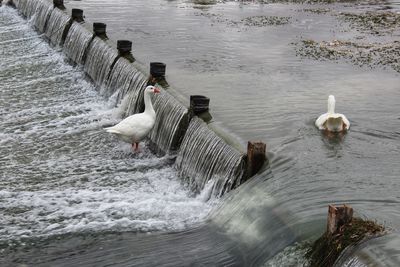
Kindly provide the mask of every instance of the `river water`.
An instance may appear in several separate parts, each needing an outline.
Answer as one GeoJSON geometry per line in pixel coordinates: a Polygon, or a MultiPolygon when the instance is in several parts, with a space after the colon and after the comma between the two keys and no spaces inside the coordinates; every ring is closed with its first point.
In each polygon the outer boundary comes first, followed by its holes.
{"type": "MultiPolygon", "coordinates": [[[[357,215],[378,221],[394,231],[400,228],[400,192],[399,172],[400,134],[399,89],[400,75],[391,69],[356,67],[344,62],[331,62],[303,59],[296,56],[293,43],[310,37],[319,41],[339,39],[372,41],[397,39],[399,35],[372,37],[352,30],[334,15],[343,10],[372,10],[390,6],[398,11],[398,4],[389,2],[373,5],[334,4],[330,5],[262,4],[251,2],[229,2],[210,5],[199,5],[185,1],[86,1],[65,1],[69,7],[83,8],[88,20],[108,23],[108,36],[114,39],[132,39],[134,55],[145,66],[151,61],[167,62],[167,81],[184,95],[203,94],[211,97],[211,111],[215,121],[245,144],[247,140],[261,140],[267,143],[271,166],[252,181],[222,199],[222,206],[212,210],[213,203],[203,201],[202,196],[193,197],[180,182],[168,156],[160,158],[153,156],[146,147],[139,155],[132,155],[128,147],[102,131],[101,127],[117,121],[116,111],[85,78],[81,68],[68,65],[61,51],[49,47],[15,11],[6,7],[1,8],[0,35],[1,53],[0,190],[1,207],[0,249],[6,262],[55,263],[59,266],[78,265],[178,265],[190,262],[239,265],[259,265],[281,251],[269,264],[273,266],[296,266],[302,259],[300,246],[294,243],[315,238],[324,230],[328,203],[346,203],[352,205],[357,215]],[[329,138],[321,134],[313,125],[314,121],[326,108],[326,100],[329,93],[336,96],[338,112],[346,114],[352,124],[349,132],[344,136],[329,138]],[[242,19],[259,15],[289,17],[289,23],[284,25],[248,25],[242,19]],[[318,7],[330,9],[329,14],[308,12],[303,9],[318,7]],[[37,253],[44,256],[34,259],[37,253]],[[139,232],[154,232],[149,235],[139,232]]],[[[399,257],[394,250],[389,257],[399,257]]]]}
{"type": "Polygon", "coordinates": [[[0,171],[0,209],[2,215],[0,219],[0,247],[5,247],[24,244],[24,239],[34,243],[35,238],[74,233],[135,231],[140,232],[183,229],[202,220],[210,210],[212,204],[203,201],[200,196],[190,198],[190,191],[182,186],[168,156],[157,158],[145,147],[139,154],[133,155],[130,146],[119,142],[104,131],[102,127],[116,122],[118,110],[101,97],[94,86],[86,79],[81,67],[73,67],[66,62],[66,57],[59,51],[50,47],[32,28],[31,24],[18,15],[15,9],[1,6],[0,37],[1,48],[0,125],[1,158],[0,171]]]}

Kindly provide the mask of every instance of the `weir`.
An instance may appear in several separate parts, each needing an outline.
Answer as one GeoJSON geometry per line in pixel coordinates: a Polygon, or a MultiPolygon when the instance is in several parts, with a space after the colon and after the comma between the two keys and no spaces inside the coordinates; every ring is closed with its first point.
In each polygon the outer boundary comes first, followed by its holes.
{"type": "MultiPolygon", "coordinates": [[[[55,46],[59,46],[62,45],[62,38],[64,34],[64,32],[70,21],[70,17],[65,13],[56,7],[51,13],[47,23],[47,27],[45,32],[45,36],[49,39],[51,44],[55,46]]],[[[32,1],[28,2],[31,3],[32,1]]]]}
{"type": "Polygon", "coordinates": [[[89,31],[83,26],[77,22],[73,22],[69,30],[64,43],[64,50],[67,56],[71,59],[76,63],[80,64],[84,64],[85,58],[85,52],[89,45],[93,37],[93,33],[89,31]]]}
{"type": "Polygon", "coordinates": [[[96,36],[91,43],[88,49],[88,53],[86,59],[84,67],[85,72],[90,76],[96,85],[100,87],[105,85],[106,80],[108,76],[112,69],[114,63],[118,56],[118,53],[116,49],[114,49],[105,42],[96,36]]]}
{"type": "Polygon", "coordinates": [[[183,179],[188,182],[191,188],[195,192],[200,192],[209,182],[213,183],[213,187],[212,191],[214,195],[220,196],[239,185],[244,174],[244,159],[241,153],[225,143],[224,140],[208,127],[201,119],[194,117],[191,121],[181,146],[176,165],[183,179]]]}
{"type": "Polygon", "coordinates": [[[173,152],[178,150],[184,134],[186,130],[189,119],[188,116],[188,110],[165,90],[155,97],[154,106],[157,115],[155,125],[150,134],[149,138],[156,145],[159,150],[159,153],[173,152]]]}
{"type": "Polygon", "coordinates": [[[39,1],[20,0],[19,0],[17,4],[17,7],[19,10],[25,17],[30,18],[35,14],[37,5],[39,4],[39,1]]]}
{"type": "Polygon", "coordinates": [[[46,24],[51,13],[53,9],[53,5],[49,2],[45,0],[42,0],[38,2],[37,10],[34,23],[36,28],[39,32],[45,32],[47,24],[46,24]]]}
{"type": "MultiPolygon", "coordinates": [[[[182,179],[186,181],[194,192],[200,193],[207,184],[212,188],[212,195],[220,196],[241,184],[246,173],[245,154],[231,146],[212,126],[195,117],[189,123],[188,109],[163,89],[163,94],[157,96],[153,101],[157,116],[155,125],[149,136],[152,146],[157,153],[169,153],[179,150],[176,165],[182,179]]],[[[68,57],[75,62],[84,66],[84,70],[99,88],[101,94],[118,105],[122,117],[143,111],[144,107],[143,98],[143,91],[149,80],[137,66],[121,56],[117,49],[113,47],[112,42],[103,40],[79,23],[73,22],[67,13],[57,8],[52,8],[48,1],[42,0],[32,1],[22,0],[17,4],[27,16],[35,14],[44,17],[37,20],[37,30],[45,29],[45,34],[53,45],[63,45],[63,49],[68,57]]]]}
{"type": "Polygon", "coordinates": [[[101,92],[104,96],[108,98],[112,96],[112,94],[115,99],[115,105],[119,104],[125,96],[133,92],[139,91],[144,88],[144,84],[146,83],[146,79],[143,74],[134,67],[129,61],[124,58],[120,57],[115,64],[110,74],[105,86],[103,87],[101,92]]]}
{"type": "MultiPolygon", "coordinates": [[[[232,189],[236,188],[242,181],[245,169],[244,154],[230,145],[208,125],[195,116],[190,122],[187,132],[184,134],[187,110],[166,91],[155,99],[154,104],[158,114],[156,125],[150,135],[150,140],[157,144],[164,151],[174,151],[179,145],[180,139],[184,136],[177,159],[176,164],[182,178],[189,184],[193,191],[198,193],[208,185],[212,187],[212,194],[220,196],[232,189]]],[[[232,194],[224,201],[224,206],[214,213],[209,225],[217,225],[219,230],[215,233],[227,233],[237,241],[245,244],[249,251],[247,258],[249,262],[254,258],[258,266],[267,259],[295,240],[295,236],[287,227],[286,221],[295,221],[291,218],[286,219],[286,214],[277,213],[276,206],[271,199],[266,199],[256,184],[251,181],[244,186],[253,188],[253,191],[243,189],[242,193],[232,194]],[[267,223],[251,219],[260,218],[253,214],[273,214],[277,218],[273,220],[269,218],[267,223]],[[267,248],[266,238],[256,238],[261,236],[268,237],[268,243],[274,244],[267,248]],[[247,202],[244,210],[242,203],[247,202]],[[247,194],[246,198],[239,194],[247,194]],[[254,199],[256,195],[261,199],[254,199]]],[[[76,53],[78,63],[83,63],[86,72],[98,86],[105,88],[107,97],[113,95],[116,99],[116,104],[121,102],[121,109],[125,111],[126,116],[140,111],[143,106],[141,102],[143,90],[147,82],[145,75],[132,64],[121,58],[118,59],[118,53],[113,47],[96,37],[88,48],[76,53]],[[87,61],[82,60],[87,55],[87,61]]],[[[70,21],[70,17],[58,9],[42,11],[46,5],[41,6],[40,1],[18,0],[16,5],[24,15],[28,17],[40,13],[49,17],[38,24],[42,26],[53,45],[60,45],[65,30],[70,21]]],[[[193,244],[194,253],[187,256],[188,263],[197,253],[197,244],[193,244]]],[[[72,42],[77,41],[72,32],[67,32],[72,42]]],[[[82,30],[77,25],[76,30],[79,37],[82,30]]],[[[226,243],[226,236],[222,236],[220,243],[226,243]]],[[[63,48],[72,51],[75,44],[71,44],[70,48],[63,48]]],[[[175,241],[180,244],[180,237],[176,237],[175,241]]],[[[193,237],[203,236],[203,231],[201,235],[196,233],[193,237]]],[[[232,247],[241,247],[233,242],[232,247]]],[[[163,246],[167,247],[171,243],[166,242],[163,246]]],[[[238,263],[235,259],[228,263],[238,263]]],[[[171,239],[175,235],[168,235],[171,239]]]]}

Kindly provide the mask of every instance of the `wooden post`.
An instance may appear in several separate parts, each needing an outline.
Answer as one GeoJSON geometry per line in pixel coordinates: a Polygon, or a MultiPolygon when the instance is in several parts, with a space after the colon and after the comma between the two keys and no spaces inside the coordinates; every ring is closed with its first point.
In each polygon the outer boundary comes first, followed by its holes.
{"type": "Polygon", "coordinates": [[[266,144],[262,142],[249,141],[248,143],[247,152],[247,179],[255,175],[262,168],[266,161],[266,144]]]}
{"type": "Polygon", "coordinates": [[[353,210],[354,209],[349,206],[345,205],[338,207],[332,206],[334,205],[329,205],[328,211],[328,215],[327,230],[328,235],[333,235],[339,232],[342,226],[351,222],[353,217],[353,210]]]}

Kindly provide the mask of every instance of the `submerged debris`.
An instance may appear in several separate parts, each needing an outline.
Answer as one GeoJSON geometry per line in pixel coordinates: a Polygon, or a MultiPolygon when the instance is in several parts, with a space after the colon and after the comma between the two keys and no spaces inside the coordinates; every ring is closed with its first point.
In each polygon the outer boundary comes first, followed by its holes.
{"type": "Polygon", "coordinates": [[[241,20],[241,24],[242,23],[246,26],[255,26],[260,27],[272,25],[282,25],[287,24],[289,23],[291,18],[289,17],[269,16],[252,16],[241,20]]]}
{"type": "Polygon", "coordinates": [[[284,25],[290,23],[292,17],[270,16],[252,16],[244,18],[240,20],[232,20],[224,17],[220,14],[216,14],[207,12],[203,12],[199,15],[209,18],[213,23],[223,23],[231,27],[237,27],[242,30],[251,27],[260,27],[275,26],[284,25]]]}
{"type": "Polygon", "coordinates": [[[217,3],[217,1],[215,0],[193,0],[192,2],[197,5],[213,5],[217,3]]]}
{"type": "Polygon", "coordinates": [[[387,43],[369,43],[365,44],[346,41],[334,40],[330,42],[323,41],[321,42],[317,42],[313,40],[303,40],[296,44],[296,54],[299,56],[319,60],[347,60],[358,66],[365,66],[374,67],[379,66],[386,67],[388,66],[400,73],[400,41],[395,41],[387,43]]]}
{"type": "Polygon", "coordinates": [[[305,8],[307,9],[300,10],[300,11],[313,13],[318,14],[325,14],[330,12],[333,10],[326,8],[305,8]]]}
{"type": "Polygon", "coordinates": [[[338,16],[346,22],[350,23],[351,28],[355,29],[361,32],[377,35],[381,35],[385,34],[392,33],[396,30],[400,30],[400,13],[397,13],[389,11],[369,11],[360,14],[352,13],[339,13],[338,16]]]}

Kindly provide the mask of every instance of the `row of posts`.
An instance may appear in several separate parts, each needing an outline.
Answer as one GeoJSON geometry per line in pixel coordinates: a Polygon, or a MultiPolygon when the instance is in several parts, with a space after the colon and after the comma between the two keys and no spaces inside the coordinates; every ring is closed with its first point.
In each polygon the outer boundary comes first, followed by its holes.
{"type": "MultiPolygon", "coordinates": [[[[255,141],[249,141],[247,148],[246,162],[247,167],[245,176],[246,180],[259,172],[265,164],[267,160],[266,153],[266,143],[255,141]]],[[[192,95],[190,98],[190,111],[192,115],[195,115],[203,118],[206,122],[211,120],[211,115],[209,115],[209,106],[210,100],[208,97],[200,95],[192,95]]],[[[166,68],[166,64],[159,62],[150,62],[150,75],[149,84],[159,83],[160,85],[167,84],[165,78],[166,68]]],[[[119,55],[127,59],[131,62],[135,61],[131,53],[132,51],[132,42],[128,40],[117,40],[117,48],[119,55]]],[[[106,32],[106,23],[95,22],[93,25],[93,31],[96,36],[102,39],[108,39],[106,32]]],[[[72,20],[80,23],[84,21],[83,9],[72,9],[72,14],[71,16],[72,20]]],[[[53,0],[54,6],[65,11],[64,0],[53,0]]]]}

